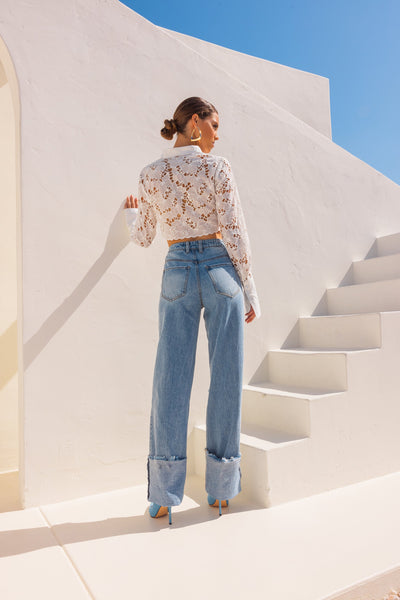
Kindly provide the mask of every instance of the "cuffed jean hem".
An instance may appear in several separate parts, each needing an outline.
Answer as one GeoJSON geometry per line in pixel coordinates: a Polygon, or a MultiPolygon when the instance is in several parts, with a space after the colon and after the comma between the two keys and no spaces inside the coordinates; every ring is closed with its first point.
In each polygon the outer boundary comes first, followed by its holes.
{"type": "Polygon", "coordinates": [[[217,499],[222,500],[230,499],[237,495],[241,490],[241,472],[240,465],[241,455],[229,458],[219,458],[214,454],[209,452],[206,447],[205,451],[206,455],[206,478],[205,485],[207,493],[217,499]]]}
{"type": "Polygon", "coordinates": [[[187,458],[171,457],[153,457],[149,456],[147,461],[148,479],[148,491],[147,498],[150,502],[154,502],[162,506],[175,506],[181,504],[183,497],[187,463],[187,458]]]}

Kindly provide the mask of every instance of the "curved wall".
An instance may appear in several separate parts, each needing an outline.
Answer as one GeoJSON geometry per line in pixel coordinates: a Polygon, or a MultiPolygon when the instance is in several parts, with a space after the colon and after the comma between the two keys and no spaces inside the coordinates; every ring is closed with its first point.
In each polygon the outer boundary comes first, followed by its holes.
{"type": "Polygon", "coordinates": [[[18,371],[19,360],[18,341],[21,336],[20,310],[21,306],[20,265],[21,255],[19,226],[20,222],[19,173],[19,113],[18,92],[14,68],[6,46],[0,37],[0,216],[0,254],[1,258],[0,281],[0,456],[0,509],[7,509],[19,505],[18,475],[19,465],[20,424],[19,381],[22,375],[18,371]]]}

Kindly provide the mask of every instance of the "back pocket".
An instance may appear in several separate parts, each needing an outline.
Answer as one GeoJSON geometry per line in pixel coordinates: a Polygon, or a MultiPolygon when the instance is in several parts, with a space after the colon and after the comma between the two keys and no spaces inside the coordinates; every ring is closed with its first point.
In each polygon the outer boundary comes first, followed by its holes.
{"type": "Polygon", "coordinates": [[[178,266],[164,267],[162,279],[162,285],[161,294],[164,299],[172,301],[182,297],[186,294],[190,267],[187,265],[185,266],[178,266]]]}
{"type": "Polygon", "coordinates": [[[238,275],[232,263],[220,263],[222,264],[206,265],[207,272],[210,277],[216,292],[225,296],[234,297],[241,290],[241,286],[238,275]]]}

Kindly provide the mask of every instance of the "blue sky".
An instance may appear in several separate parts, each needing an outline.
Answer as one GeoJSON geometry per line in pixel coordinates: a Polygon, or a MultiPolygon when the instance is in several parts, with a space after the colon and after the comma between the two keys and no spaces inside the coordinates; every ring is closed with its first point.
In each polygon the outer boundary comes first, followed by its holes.
{"type": "Polygon", "coordinates": [[[203,0],[197,3],[178,0],[124,0],[125,4],[155,24],[255,56],[327,77],[330,81],[330,94],[333,141],[400,184],[400,0],[249,0],[245,2],[241,0],[203,0]]]}

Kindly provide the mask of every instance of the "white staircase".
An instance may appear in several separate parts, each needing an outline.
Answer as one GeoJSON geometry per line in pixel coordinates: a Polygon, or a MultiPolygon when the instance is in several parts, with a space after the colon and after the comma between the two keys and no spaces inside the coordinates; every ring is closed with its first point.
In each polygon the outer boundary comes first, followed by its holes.
{"type": "MultiPolygon", "coordinates": [[[[326,291],[326,315],[299,318],[297,347],[269,351],[261,371],[267,374],[265,380],[243,386],[241,450],[242,458],[242,494],[255,503],[268,507],[400,470],[400,233],[376,239],[370,258],[353,263],[344,285],[326,291]]],[[[204,475],[206,438],[205,425],[194,428],[191,469],[197,474],[204,475]]]]}

